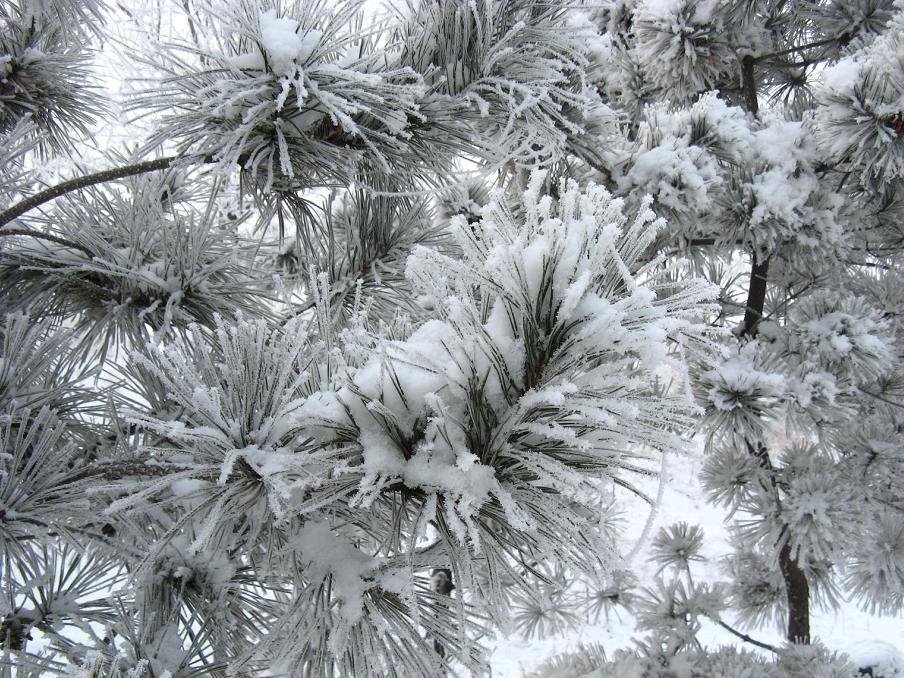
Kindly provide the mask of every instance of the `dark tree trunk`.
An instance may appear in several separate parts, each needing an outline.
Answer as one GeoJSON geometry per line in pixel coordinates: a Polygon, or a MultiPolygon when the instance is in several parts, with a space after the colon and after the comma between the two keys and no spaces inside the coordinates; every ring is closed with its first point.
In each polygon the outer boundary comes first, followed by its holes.
{"type": "MultiPolygon", "coordinates": [[[[784,583],[788,608],[787,640],[796,643],[810,644],[809,585],[805,574],[797,562],[792,556],[790,544],[787,540],[779,551],[779,565],[784,583]]],[[[756,337],[759,323],[762,318],[767,287],[769,259],[759,262],[754,258],[751,270],[751,277],[741,337],[756,337]]],[[[769,457],[768,451],[762,444],[748,443],[748,449],[760,462],[769,474],[775,499],[777,510],[781,508],[774,468],[769,457]]]]}
{"type": "MultiPolygon", "coordinates": [[[[786,540],[779,553],[779,565],[784,583],[788,607],[787,639],[792,642],[810,644],[809,586],[805,574],[791,554],[790,542],[786,540]]],[[[769,257],[758,260],[756,253],[752,253],[751,275],[741,337],[755,338],[763,314],[768,282],[769,257]]],[[[741,61],[741,82],[745,109],[755,117],[758,113],[757,89],[754,57],[747,55],[741,61]]],[[[760,462],[769,473],[775,498],[776,506],[780,510],[781,504],[774,469],[765,446],[748,440],[748,449],[760,462]]]]}
{"type": "Polygon", "coordinates": [[[762,262],[758,261],[754,254],[751,270],[750,282],[742,332],[742,336],[755,336],[759,323],[762,318],[767,288],[769,262],[769,258],[765,258],[762,262]]]}
{"type": "Polygon", "coordinates": [[[785,585],[788,607],[787,639],[795,643],[810,644],[809,585],[805,574],[791,554],[791,547],[787,542],[781,549],[779,555],[779,563],[785,585]]]}

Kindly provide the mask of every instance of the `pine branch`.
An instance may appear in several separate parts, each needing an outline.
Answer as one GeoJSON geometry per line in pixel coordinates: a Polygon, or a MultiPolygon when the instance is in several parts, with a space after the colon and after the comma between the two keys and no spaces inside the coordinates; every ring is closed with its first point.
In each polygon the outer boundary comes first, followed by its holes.
{"type": "MultiPolygon", "coordinates": [[[[330,298],[326,304],[326,308],[331,308],[335,299],[340,299],[354,289],[358,279],[350,277],[343,280],[337,285],[330,290],[330,298]]],[[[318,298],[315,298],[290,310],[280,322],[280,326],[284,326],[294,319],[303,315],[318,305],[322,301],[318,298]]]]}
{"type": "Polygon", "coordinates": [[[858,388],[861,392],[894,407],[904,409],[904,404],[891,400],[885,397],[880,394],[877,394],[862,388],[858,388]]]}
{"type": "Polygon", "coordinates": [[[748,58],[757,63],[789,54],[796,53],[823,46],[829,45],[837,41],[840,42],[845,39],[850,39],[850,34],[842,34],[842,35],[824,39],[803,45],[795,46],[787,49],[774,52],[756,57],[745,57],[745,61],[748,58]]]}
{"type": "Polygon", "coordinates": [[[766,28],[771,29],[778,21],[782,12],[783,12],[784,8],[787,3],[787,0],[780,0],[772,9],[769,14],[769,17],[765,23],[766,28]]]}
{"type": "Polygon", "coordinates": [[[115,461],[105,461],[89,466],[77,474],[77,478],[88,477],[101,477],[111,480],[119,480],[125,478],[144,476],[157,477],[165,477],[171,474],[192,470],[189,466],[169,464],[147,464],[147,459],[126,459],[115,461]]]}
{"type": "Polygon", "coordinates": [[[94,253],[83,246],[58,236],[29,229],[7,229],[0,232],[0,237],[9,236],[26,236],[53,242],[80,251],[85,254],[90,258],[94,258],[94,253]]]}
{"type": "Polygon", "coordinates": [[[742,58],[741,70],[742,90],[744,99],[745,109],[755,117],[758,117],[758,108],[757,91],[754,66],[757,60],[753,57],[749,55],[742,58]]]}
{"type": "MultiPolygon", "coordinates": [[[[172,156],[162,158],[109,169],[68,180],[33,195],[19,202],[0,213],[0,229],[18,217],[58,197],[95,185],[150,172],[164,170],[170,168],[179,158],[172,156]]],[[[204,158],[201,162],[210,162],[210,158],[204,158]]]]}
{"type": "Polygon", "coordinates": [[[765,642],[759,641],[735,629],[720,619],[718,618],[712,618],[717,624],[735,636],[744,641],[774,653],[778,653],[778,648],[765,642]]]}
{"type": "Polygon", "coordinates": [[[767,319],[771,317],[783,307],[786,309],[788,303],[796,300],[814,287],[815,282],[810,282],[797,291],[789,294],[774,310],[760,318],[763,319],[767,319]]]}

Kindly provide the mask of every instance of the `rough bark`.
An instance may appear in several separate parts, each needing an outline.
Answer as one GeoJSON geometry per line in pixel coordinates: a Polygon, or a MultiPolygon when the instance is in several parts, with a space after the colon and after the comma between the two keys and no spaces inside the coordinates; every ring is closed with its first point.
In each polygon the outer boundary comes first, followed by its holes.
{"type": "Polygon", "coordinates": [[[790,544],[786,542],[781,549],[779,555],[779,563],[785,584],[788,607],[787,639],[793,643],[809,644],[811,640],[810,634],[809,585],[805,574],[791,554],[790,544]]]}

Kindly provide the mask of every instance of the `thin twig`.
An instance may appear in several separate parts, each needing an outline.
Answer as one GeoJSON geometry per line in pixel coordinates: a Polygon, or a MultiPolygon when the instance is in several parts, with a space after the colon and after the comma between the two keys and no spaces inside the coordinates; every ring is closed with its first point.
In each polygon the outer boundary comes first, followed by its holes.
{"type": "Polygon", "coordinates": [[[829,37],[815,42],[793,47],[783,50],[759,56],[754,58],[755,62],[760,62],[779,56],[803,51],[830,44],[841,39],[842,36],[829,37]]]}
{"type": "Polygon", "coordinates": [[[712,618],[717,624],[740,639],[766,650],[777,653],[778,649],[774,646],[764,642],[755,639],[733,628],[720,619],[716,618],[712,618]]]}
{"type": "Polygon", "coordinates": [[[862,388],[858,388],[861,392],[894,407],[904,409],[904,404],[893,401],[885,397],[880,394],[877,394],[862,388]]]}

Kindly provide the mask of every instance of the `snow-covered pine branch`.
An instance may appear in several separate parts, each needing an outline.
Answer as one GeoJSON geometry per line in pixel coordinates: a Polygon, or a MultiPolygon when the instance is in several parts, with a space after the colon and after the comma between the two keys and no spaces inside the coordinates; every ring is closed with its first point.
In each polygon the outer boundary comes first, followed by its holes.
{"type": "Polygon", "coordinates": [[[149,4],[95,0],[10,0],[0,10],[0,551],[1,664],[33,676],[353,675],[432,676],[485,671],[484,637],[512,627],[533,638],[591,619],[627,612],[651,634],[609,662],[593,649],[559,667],[763,675],[842,675],[850,667],[810,636],[809,613],[853,599],[875,613],[900,614],[904,589],[901,327],[901,51],[904,9],[899,0],[706,0],[608,0],[597,4],[467,0],[403,4],[378,12],[371,3],[286,0],[164,0],[149,4]],[[683,448],[694,433],[707,442],[701,484],[734,525],[723,582],[703,560],[714,538],[688,521],[621,534],[618,499],[656,504],[647,477],[662,454],[683,448]],[[709,625],[775,656],[702,649],[699,633],[709,625]],[[625,537],[652,556],[651,570],[620,558],[625,537]],[[756,626],[783,624],[787,648],[762,640],[756,626]]]}
{"type": "MultiPolygon", "coordinates": [[[[560,186],[558,202],[540,194],[545,174],[535,173],[516,213],[497,194],[476,224],[460,220],[455,227],[461,258],[424,248],[415,249],[407,267],[414,293],[429,297],[435,313],[410,327],[406,337],[367,337],[367,328],[338,337],[296,321],[277,331],[260,321],[219,319],[210,344],[198,328],[183,341],[150,350],[138,364],[155,375],[170,404],[166,418],[135,414],[132,419],[156,442],[146,450],[155,463],[173,468],[170,478],[153,475],[112,503],[105,514],[140,516],[163,505],[173,514],[174,527],[157,538],[139,571],[149,568],[190,530],[182,552],[254,553],[269,543],[252,561],[260,576],[288,575],[299,580],[271,636],[245,658],[316,666],[327,659],[310,653],[328,639],[339,666],[357,665],[367,655],[370,670],[389,670],[398,660],[387,645],[377,644],[389,594],[399,595],[413,617],[430,596],[410,587],[384,589],[382,564],[414,552],[427,532],[440,543],[433,562],[450,566],[473,606],[500,621],[507,606],[499,577],[524,558],[555,559],[592,575],[606,564],[607,545],[594,535],[595,481],[605,477],[630,488],[636,458],[679,447],[695,411],[684,391],[662,393],[656,385],[662,370],[683,370],[678,346],[705,356],[711,339],[697,319],[713,290],[700,283],[658,286],[654,271],[630,271],[656,233],[649,210],[628,221],[620,204],[599,187],[560,186]],[[312,617],[323,595],[336,608],[334,620],[312,617]],[[317,627],[324,640],[297,643],[299,629],[317,627]],[[369,342],[369,358],[359,359],[361,340],[369,342]],[[361,655],[363,644],[380,648],[379,654],[361,655]],[[332,595],[321,590],[324,576],[332,580],[332,595]],[[335,361],[330,350],[349,355],[335,361]]],[[[116,494],[129,486],[113,484],[104,491],[116,494]]],[[[441,623],[430,634],[449,635],[441,623]]]]}

